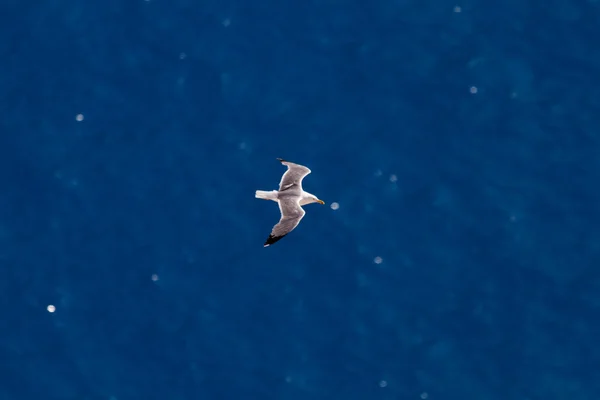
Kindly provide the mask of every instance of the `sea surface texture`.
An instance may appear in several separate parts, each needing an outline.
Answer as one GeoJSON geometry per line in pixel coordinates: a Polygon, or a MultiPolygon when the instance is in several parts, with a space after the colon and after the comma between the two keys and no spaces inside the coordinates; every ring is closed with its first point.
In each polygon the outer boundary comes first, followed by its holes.
{"type": "Polygon", "coordinates": [[[106,0],[33,2],[6,0],[0,7],[0,400],[599,400],[600,391],[600,2],[594,0],[508,1],[280,0],[106,0]],[[277,156],[311,168],[303,187],[327,203],[305,205],[306,215],[296,230],[270,247],[262,247],[279,215],[277,204],[254,198],[254,191],[276,189],[284,169],[277,156]]]}

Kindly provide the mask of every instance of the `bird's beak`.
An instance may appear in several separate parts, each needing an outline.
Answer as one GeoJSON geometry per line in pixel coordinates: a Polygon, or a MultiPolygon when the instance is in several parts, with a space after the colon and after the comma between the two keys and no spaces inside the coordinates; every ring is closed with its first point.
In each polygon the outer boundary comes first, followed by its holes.
{"type": "Polygon", "coordinates": [[[317,200],[318,203],[324,205],[325,203],[325,202],[321,200],[317,200]]]}

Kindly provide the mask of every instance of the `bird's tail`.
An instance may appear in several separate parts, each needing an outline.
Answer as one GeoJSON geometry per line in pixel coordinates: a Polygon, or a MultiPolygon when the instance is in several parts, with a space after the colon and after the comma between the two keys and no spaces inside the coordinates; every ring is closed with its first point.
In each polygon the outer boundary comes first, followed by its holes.
{"type": "Polygon", "coordinates": [[[256,190],[255,195],[256,198],[276,201],[277,199],[277,192],[275,191],[268,191],[256,190]]]}

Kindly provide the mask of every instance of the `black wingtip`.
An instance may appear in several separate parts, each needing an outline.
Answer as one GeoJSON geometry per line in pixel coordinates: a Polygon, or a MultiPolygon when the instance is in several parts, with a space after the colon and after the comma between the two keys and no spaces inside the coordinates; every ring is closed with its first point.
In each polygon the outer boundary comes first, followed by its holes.
{"type": "Polygon", "coordinates": [[[280,236],[274,236],[270,235],[264,244],[264,247],[267,247],[274,243],[275,243],[283,238],[286,235],[280,236]]]}

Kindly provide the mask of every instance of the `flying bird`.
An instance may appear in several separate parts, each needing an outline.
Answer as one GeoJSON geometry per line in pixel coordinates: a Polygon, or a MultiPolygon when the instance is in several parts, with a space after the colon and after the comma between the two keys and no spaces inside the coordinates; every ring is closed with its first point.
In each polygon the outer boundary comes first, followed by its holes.
{"type": "Polygon", "coordinates": [[[288,168],[286,172],[282,176],[278,190],[267,191],[257,190],[255,194],[256,198],[274,201],[278,203],[281,213],[281,217],[279,221],[273,228],[271,233],[264,244],[265,248],[281,239],[294,229],[295,229],[305,214],[302,206],[313,203],[326,204],[314,195],[303,190],[302,185],[303,178],[310,174],[311,170],[307,167],[278,158],[276,159],[288,168]]]}

